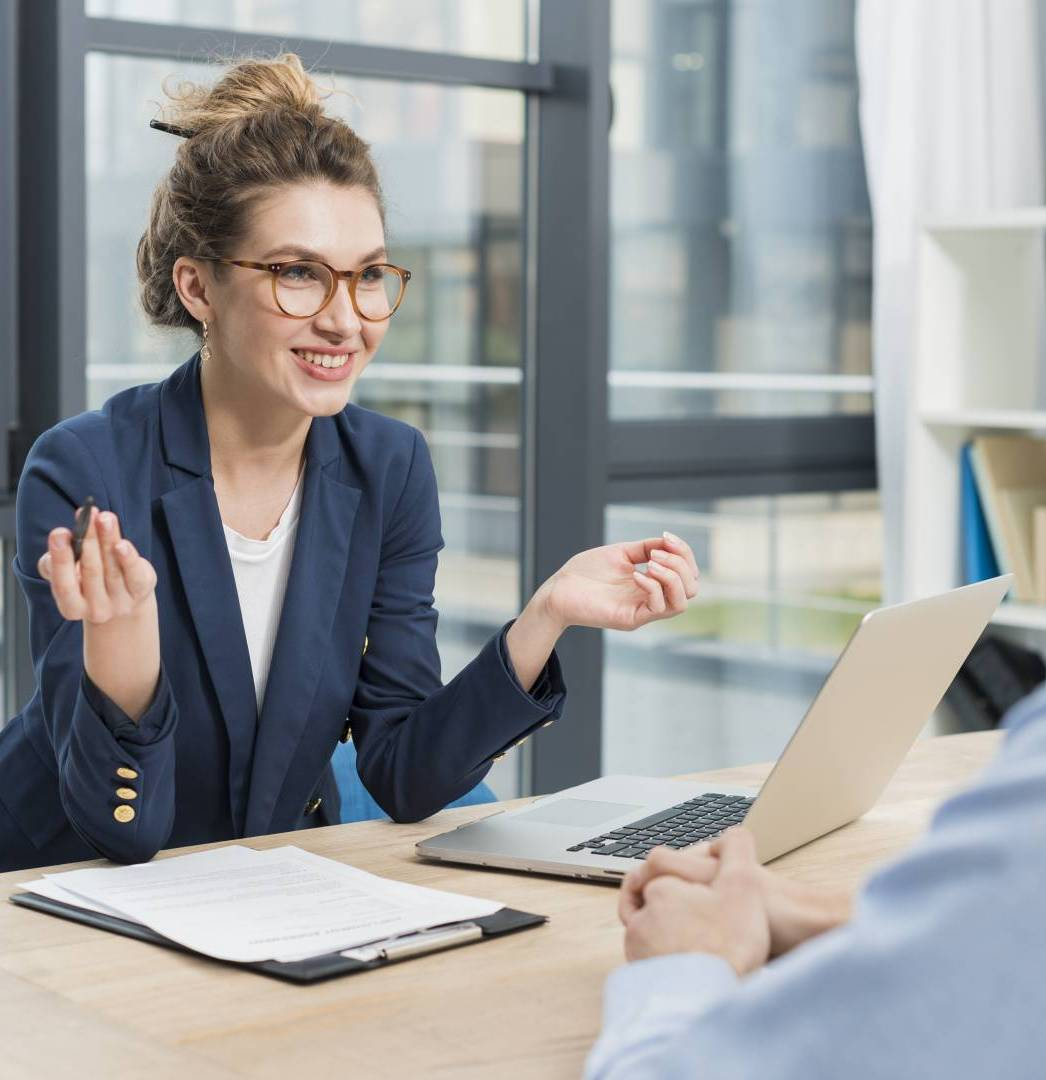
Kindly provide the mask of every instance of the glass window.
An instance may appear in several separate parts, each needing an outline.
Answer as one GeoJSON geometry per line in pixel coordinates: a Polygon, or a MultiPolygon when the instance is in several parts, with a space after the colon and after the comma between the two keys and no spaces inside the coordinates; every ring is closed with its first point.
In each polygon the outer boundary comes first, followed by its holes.
{"type": "Polygon", "coordinates": [[[615,106],[611,140],[610,408],[613,419],[684,417],[713,413],[795,415],[870,411],[871,218],[858,128],[853,0],[613,0],[612,79],[615,106]]]}
{"type": "Polygon", "coordinates": [[[512,60],[525,58],[525,0],[377,0],[354,0],[338,3],[326,0],[181,0],[85,0],[87,15],[281,35],[292,35],[357,44],[375,45],[512,60]]]}
{"type": "Polygon", "coordinates": [[[605,634],[603,772],[666,775],[772,759],[780,753],[858,622],[879,601],[882,534],[877,492],[845,493],[721,499],[659,506],[612,505],[606,515],[607,542],[658,535],[666,528],[689,541],[702,574],[698,595],[685,614],[629,634],[605,634]]]}
{"type": "MultiPolygon", "coordinates": [[[[404,305],[397,313],[378,357],[357,385],[356,402],[418,426],[429,440],[439,482],[446,548],[441,556],[436,591],[445,679],[453,676],[499,626],[518,612],[519,594],[522,283],[522,155],[525,98],[516,92],[339,78],[328,108],[340,112],[372,145],[387,193],[390,256],[414,274],[404,305]]],[[[148,129],[165,76],[211,82],[215,73],[204,66],[90,54],[87,61],[88,231],[88,397],[92,408],[125,386],[161,379],[197,348],[193,336],[148,327],[137,302],[134,251],[147,220],[150,195],[174,157],[174,137],[148,129]]],[[[518,754],[496,765],[490,781],[502,798],[517,793],[518,754]]]]}

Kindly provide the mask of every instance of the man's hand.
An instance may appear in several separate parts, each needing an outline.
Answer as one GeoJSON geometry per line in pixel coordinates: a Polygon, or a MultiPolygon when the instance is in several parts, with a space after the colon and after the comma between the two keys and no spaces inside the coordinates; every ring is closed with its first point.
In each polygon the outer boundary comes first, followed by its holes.
{"type": "Polygon", "coordinates": [[[720,841],[715,875],[708,884],[687,881],[674,874],[661,874],[649,881],[642,890],[642,906],[631,912],[626,921],[625,953],[629,961],[682,952],[700,952],[719,956],[728,962],[740,976],[764,964],[770,953],[770,928],[756,875],[759,867],[751,834],[738,828],[729,830],[720,841]]]}
{"type": "MultiPolygon", "coordinates": [[[[772,956],[780,955],[806,940],[847,921],[850,914],[850,897],[848,892],[796,882],[755,863],[754,854],[750,877],[752,887],[760,896],[770,928],[772,956]]],[[[722,839],[697,845],[684,851],[662,848],[655,849],[641,865],[623,880],[619,901],[619,914],[623,923],[628,924],[631,917],[643,906],[645,889],[658,877],[672,876],[693,884],[711,884],[717,875],[721,848],[727,834],[722,839]]]]}

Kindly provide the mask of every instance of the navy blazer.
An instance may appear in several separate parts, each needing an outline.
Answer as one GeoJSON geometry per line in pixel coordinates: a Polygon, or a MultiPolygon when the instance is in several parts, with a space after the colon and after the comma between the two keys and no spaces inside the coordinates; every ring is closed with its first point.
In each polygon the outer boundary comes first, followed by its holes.
{"type": "Polygon", "coordinates": [[[215,495],[196,354],[163,382],[121,392],[98,411],[83,413],[50,429],[33,445],[18,488],[15,572],[27,599],[37,689],[24,710],[0,730],[0,871],[105,855],[119,862],[146,861],[162,848],[337,823],[339,799],[329,762],[339,739],[352,733],[362,782],[395,821],[418,821],[476,786],[497,756],[561,714],[566,689],[554,654],[543,674],[540,698],[524,692],[515,679],[503,648],[504,627],[446,687],[441,684],[432,589],[442,539],[435,477],[426,444],[414,427],[351,404],[335,417],[313,419],[307,439],[303,499],[289,578],[260,716],[236,589],[215,495]],[[117,514],[125,534],[156,569],[162,664],[156,697],[136,724],[87,680],[83,668],[81,623],[63,620],[36,565],[53,527],[68,523],[87,495],[117,514]]]}

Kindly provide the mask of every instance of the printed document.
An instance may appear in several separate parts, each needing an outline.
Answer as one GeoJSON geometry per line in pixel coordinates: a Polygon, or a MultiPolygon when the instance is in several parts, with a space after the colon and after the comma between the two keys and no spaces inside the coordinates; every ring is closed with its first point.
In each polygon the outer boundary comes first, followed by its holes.
{"type": "Polygon", "coordinates": [[[230,961],[299,960],[446,924],[481,918],[502,909],[503,904],[392,881],[291,846],[262,850],[231,846],[135,865],[47,874],[42,882],[28,882],[22,887],[72,904],[135,921],[197,952],[230,961]]]}

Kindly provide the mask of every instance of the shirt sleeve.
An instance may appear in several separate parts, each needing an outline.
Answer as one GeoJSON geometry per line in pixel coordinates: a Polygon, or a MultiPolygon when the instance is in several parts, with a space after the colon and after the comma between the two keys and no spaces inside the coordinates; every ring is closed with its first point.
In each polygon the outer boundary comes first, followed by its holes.
{"type": "Polygon", "coordinates": [[[612,975],[607,985],[605,1027],[587,1062],[587,1080],[684,1077],[744,1080],[757,1076],[773,1080],[870,1080],[887,1077],[1038,1076],[1041,1072],[1042,956],[1046,954],[1046,921],[1041,916],[1046,875],[1046,699],[1041,692],[1019,706],[1004,750],[978,783],[941,806],[928,833],[906,855],[873,877],[860,896],[850,924],[810,941],[747,979],[733,980],[711,956],[678,956],[634,965],[612,975]]]}
{"type": "Polygon", "coordinates": [[[557,654],[553,652],[540,673],[533,686],[529,691],[524,689],[517,676],[506,641],[508,632],[515,620],[511,620],[500,632],[497,639],[498,654],[507,674],[523,694],[527,695],[535,705],[549,712],[553,711],[565,696],[565,685],[557,654]]]}
{"type": "Polygon", "coordinates": [[[161,662],[161,670],[156,689],[148,707],[136,722],[92,681],[85,670],[82,677],[81,691],[89,707],[94,711],[116,739],[140,744],[153,742],[162,729],[168,703],[166,699],[170,692],[169,682],[161,662]]]}
{"type": "Polygon", "coordinates": [[[604,995],[603,1031],[589,1058],[586,1076],[591,1077],[635,1077],[649,1075],[640,1071],[645,1062],[656,1059],[661,1048],[682,1038],[695,1018],[735,988],[738,980],[732,968],[723,960],[708,955],[680,954],[639,961],[618,969],[608,978],[604,995]]]}

